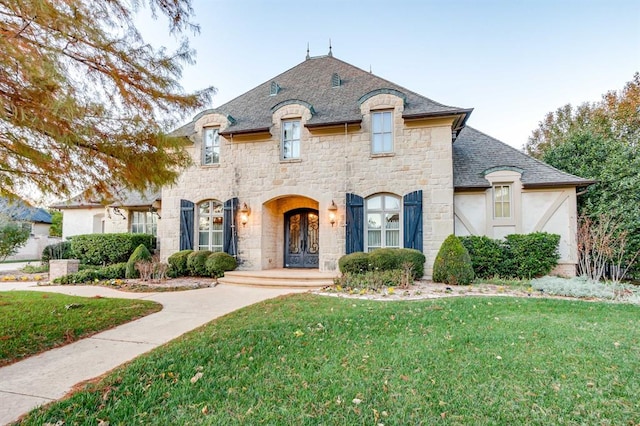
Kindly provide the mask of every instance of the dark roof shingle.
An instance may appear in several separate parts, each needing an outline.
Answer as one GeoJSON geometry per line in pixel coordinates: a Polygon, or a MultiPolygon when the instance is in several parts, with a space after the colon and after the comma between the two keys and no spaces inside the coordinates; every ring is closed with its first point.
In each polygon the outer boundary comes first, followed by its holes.
{"type": "Polygon", "coordinates": [[[453,145],[454,188],[458,189],[487,188],[491,185],[484,177],[486,173],[496,169],[514,169],[522,171],[522,183],[525,188],[560,186],[586,186],[595,182],[559,170],[475,129],[467,126],[460,133],[453,145]]]}

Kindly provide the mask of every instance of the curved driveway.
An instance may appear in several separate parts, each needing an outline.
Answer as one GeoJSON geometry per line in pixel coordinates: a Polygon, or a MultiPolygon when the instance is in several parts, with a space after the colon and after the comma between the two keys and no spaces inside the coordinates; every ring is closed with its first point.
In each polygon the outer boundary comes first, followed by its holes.
{"type": "Polygon", "coordinates": [[[54,349],[13,364],[0,368],[0,425],[17,420],[21,415],[40,405],[62,398],[78,383],[97,377],[128,361],[212,320],[235,310],[267,299],[290,293],[305,291],[293,289],[228,286],[173,292],[151,293],[129,293],[96,286],[38,286],[32,283],[0,283],[0,291],[25,290],[53,292],[90,297],[98,295],[106,297],[153,300],[164,305],[161,311],[59,348],[54,349]]]}

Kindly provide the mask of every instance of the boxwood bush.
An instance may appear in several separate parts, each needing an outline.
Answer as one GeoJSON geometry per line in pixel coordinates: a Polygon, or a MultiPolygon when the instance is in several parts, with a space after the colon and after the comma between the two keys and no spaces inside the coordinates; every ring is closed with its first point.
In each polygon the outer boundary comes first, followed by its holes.
{"type": "Polygon", "coordinates": [[[138,278],[140,275],[139,271],[136,268],[136,263],[142,261],[151,261],[152,255],[144,244],[140,244],[134,251],[129,258],[126,264],[126,278],[138,278]]]}
{"type": "Polygon", "coordinates": [[[206,265],[206,261],[209,256],[213,253],[208,250],[197,250],[199,251],[194,251],[187,256],[187,267],[190,275],[195,276],[203,277],[208,276],[206,265]]]}
{"type": "Polygon", "coordinates": [[[363,274],[369,271],[383,271],[401,269],[404,262],[412,263],[413,279],[421,278],[424,274],[424,265],[426,258],[423,253],[415,249],[395,248],[383,248],[377,249],[369,253],[360,252],[356,252],[342,256],[339,260],[338,264],[340,272],[344,274],[348,273],[353,274],[363,274]]]}
{"type": "Polygon", "coordinates": [[[372,270],[377,270],[384,271],[396,269],[400,268],[399,262],[399,258],[395,249],[387,248],[379,248],[369,253],[369,260],[372,270]]]}
{"type": "Polygon", "coordinates": [[[140,244],[144,244],[149,251],[153,251],[155,247],[155,237],[147,234],[137,234],[115,233],[113,234],[90,234],[74,236],[71,241],[72,250],[76,258],[80,260],[80,263],[92,265],[106,265],[123,262],[126,262],[132,253],[140,244]]]}
{"type": "Polygon", "coordinates": [[[194,251],[189,249],[177,252],[173,254],[168,257],[169,271],[170,276],[177,277],[182,276],[186,276],[190,273],[187,264],[188,256],[194,251]]]}
{"type": "Polygon", "coordinates": [[[224,272],[234,270],[237,266],[237,262],[235,258],[227,253],[221,252],[214,252],[209,255],[205,262],[205,267],[208,274],[209,275],[216,278],[224,276],[224,272]]]}
{"type": "Polygon", "coordinates": [[[349,273],[355,273],[353,274],[363,273],[370,270],[369,254],[362,252],[355,252],[343,256],[339,259],[338,263],[339,269],[342,274],[349,273]]]}
{"type": "Polygon", "coordinates": [[[424,274],[424,264],[426,260],[425,255],[421,251],[414,249],[400,248],[402,249],[394,249],[398,258],[398,263],[400,268],[402,268],[403,264],[409,262],[412,266],[413,280],[421,278],[424,274]]]}
{"type": "Polygon", "coordinates": [[[503,241],[490,238],[486,236],[465,236],[459,238],[469,253],[471,260],[475,276],[484,279],[500,276],[505,277],[505,273],[510,268],[505,264],[507,257],[506,247],[503,241]]]}
{"type": "Polygon", "coordinates": [[[433,281],[454,285],[465,285],[470,284],[474,277],[474,273],[470,256],[467,250],[456,235],[451,235],[445,239],[441,246],[434,263],[433,272],[433,281]]]}
{"type": "Polygon", "coordinates": [[[76,273],[63,276],[54,280],[54,283],[63,284],[80,284],[89,282],[93,282],[97,280],[125,279],[127,263],[123,262],[121,263],[114,264],[101,268],[90,268],[84,269],[76,273]]]}

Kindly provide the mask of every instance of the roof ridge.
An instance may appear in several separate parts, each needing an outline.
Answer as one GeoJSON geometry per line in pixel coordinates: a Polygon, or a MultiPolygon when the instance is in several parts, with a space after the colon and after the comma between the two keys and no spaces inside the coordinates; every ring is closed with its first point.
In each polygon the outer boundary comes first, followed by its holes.
{"type": "Polygon", "coordinates": [[[503,145],[509,149],[518,153],[525,156],[530,159],[545,167],[550,168],[560,173],[569,177],[576,178],[582,180],[589,181],[589,180],[573,174],[564,171],[559,169],[532,156],[492,136],[473,127],[467,125],[466,127],[473,131],[477,132],[484,136],[493,140],[494,141],[503,145]]]}

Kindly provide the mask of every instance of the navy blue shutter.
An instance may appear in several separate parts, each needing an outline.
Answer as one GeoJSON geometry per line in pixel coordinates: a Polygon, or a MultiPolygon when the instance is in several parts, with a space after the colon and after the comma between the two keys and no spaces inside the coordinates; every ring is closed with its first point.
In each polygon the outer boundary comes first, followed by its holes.
{"type": "Polygon", "coordinates": [[[236,256],[238,251],[237,248],[238,239],[237,234],[237,223],[236,216],[238,208],[238,198],[235,197],[224,202],[223,235],[223,251],[229,255],[236,256]]]}
{"type": "Polygon", "coordinates": [[[346,196],[346,254],[363,251],[364,237],[363,229],[364,211],[364,202],[363,198],[355,194],[347,193],[346,196]]]}
{"type": "Polygon", "coordinates": [[[403,199],[404,205],[404,248],[412,248],[422,252],[423,248],[423,235],[422,212],[422,190],[419,190],[406,194],[403,199]]]}
{"type": "Polygon", "coordinates": [[[180,250],[193,250],[194,246],[193,242],[194,234],[194,203],[184,199],[180,201],[180,250]]]}

